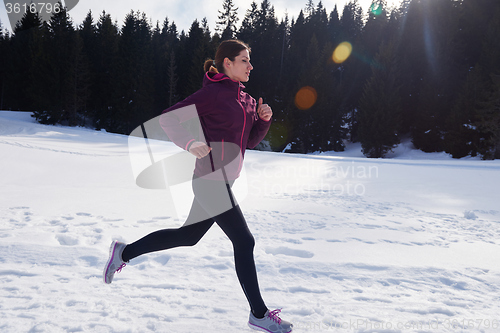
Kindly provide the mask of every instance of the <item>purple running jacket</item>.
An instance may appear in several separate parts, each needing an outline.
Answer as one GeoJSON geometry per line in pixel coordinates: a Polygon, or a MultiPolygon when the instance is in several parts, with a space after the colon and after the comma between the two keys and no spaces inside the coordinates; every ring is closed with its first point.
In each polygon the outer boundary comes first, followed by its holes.
{"type": "Polygon", "coordinates": [[[202,159],[197,159],[194,172],[196,176],[214,180],[235,180],[240,173],[246,148],[254,148],[266,136],[271,124],[271,120],[265,121],[258,116],[256,100],[242,90],[246,87],[241,82],[230,79],[227,75],[220,73],[207,72],[204,77],[202,88],[182,101],[163,111],[160,117],[160,125],[172,141],[181,148],[187,150],[194,141],[203,141],[212,148],[212,152],[202,159]],[[193,126],[185,125],[193,122],[198,124],[193,131],[193,126]]]}

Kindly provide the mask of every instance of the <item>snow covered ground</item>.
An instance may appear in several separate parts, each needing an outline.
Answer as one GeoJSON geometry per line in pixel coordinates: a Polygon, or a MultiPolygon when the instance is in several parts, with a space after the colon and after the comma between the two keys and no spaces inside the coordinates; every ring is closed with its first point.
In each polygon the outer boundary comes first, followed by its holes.
{"type": "MultiPolygon", "coordinates": [[[[295,332],[492,332],[500,330],[500,161],[454,160],[445,154],[423,154],[406,144],[398,147],[389,159],[367,159],[362,157],[359,146],[353,145],[346,152],[311,155],[295,155],[248,151],[245,162],[249,193],[240,203],[257,242],[255,253],[262,294],[270,308],[283,307],[282,317],[295,323],[295,332]]],[[[102,281],[102,272],[112,238],[130,242],[154,230],[179,227],[183,221],[172,213],[167,191],[142,189],[136,185],[129,157],[128,137],[85,129],[35,124],[29,114],[1,111],[0,120],[0,332],[171,332],[176,333],[219,332],[251,332],[246,325],[249,309],[234,272],[231,244],[215,225],[196,247],[173,249],[136,258],[107,286],[102,281]]]]}

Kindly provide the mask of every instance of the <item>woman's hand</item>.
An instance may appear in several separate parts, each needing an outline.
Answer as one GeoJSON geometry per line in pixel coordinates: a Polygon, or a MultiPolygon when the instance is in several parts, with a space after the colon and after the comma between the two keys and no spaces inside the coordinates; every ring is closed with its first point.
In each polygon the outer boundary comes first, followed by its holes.
{"type": "Polygon", "coordinates": [[[206,144],[202,142],[197,141],[197,142],[192,143],[189,149],[189,152],[193,155],[199,159],[200,159],[208,155],[212,149],[211,147],[210,147],[206,144]]]}
{"type": "Polygon", "coordinates": [[[263,100],[261,96],[258,101],[257,112],[259,116],[262,120],[269,121],[271,118],[273,113],[272,112],[271,107],[267,104],[262,104],[263,102],[263,100]]]}

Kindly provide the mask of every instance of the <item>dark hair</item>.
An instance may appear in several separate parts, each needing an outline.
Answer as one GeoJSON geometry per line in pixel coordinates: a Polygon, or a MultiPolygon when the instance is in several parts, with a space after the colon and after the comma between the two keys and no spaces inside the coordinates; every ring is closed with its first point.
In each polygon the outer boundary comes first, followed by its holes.
{"type": "Polygon", "coordinates": [[[225,58],[228,58],[232,61],[234,61],[236,56],[237,56],[244,50],[248,50],[249,54],[252,51],[249,45],[239,40],[234,39],[232,40],[226,40],[221,43],[218,48],[215,56],[215,60],[210,59],[205,61],[204,66],[205,73],[206,72],[224,73],[223,64],[225,58]]]}

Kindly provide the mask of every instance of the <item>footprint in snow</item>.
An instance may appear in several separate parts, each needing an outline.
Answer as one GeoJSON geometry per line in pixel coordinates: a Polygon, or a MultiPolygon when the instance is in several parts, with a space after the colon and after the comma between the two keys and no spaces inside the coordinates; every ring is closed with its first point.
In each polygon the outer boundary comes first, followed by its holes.
{"type": "Polygon", "coordinates": [[[70,236],[64,235],[57,235],[56,238],[60,244],[60,245],[69,246],[73,246],[78,244],[79,240],[70,236]]]}
{"type": "Polygon", "coordinates": [[[275,248],[267,247],[264,251],[268,254],[277,255],[281,254],[283,255],[296,257],[305,258],[312,258],[314,255],[314,253],[307,251],[303,250],[293,249],[285,247],[279,247],[275,248]]]}
{"type": "Polygon", "coordinates": [[[77,216],[85,216],[89,217],[93,216],[89,213],[81,212],[76,213],[77,216]]]}
{"type": "Polygon", "coordinates": [[[330,293],[330,291],[323,289],[312,289],[301,286],[296,286],[298,287],[289,287],[288,290],[289,292],[294,293],[304,293],[323,294],[330,293]]]}
{"type": "Polygon", "coordinates": [[[11,222],[30,222],[31,220],[31,216],[34,214],[30,211],[30,207],[22,206],[18,206],[20,207],[10,207],[9,210],[11,210],[15,214],[18,219],[11,219],[11,222]]]}

